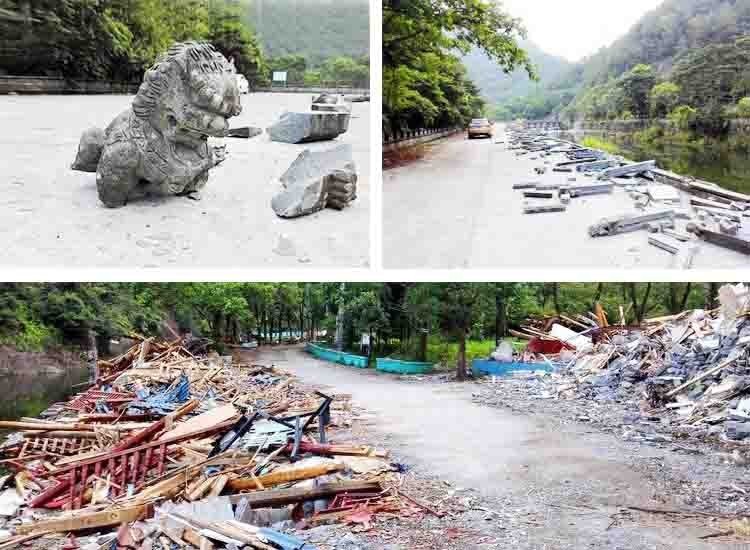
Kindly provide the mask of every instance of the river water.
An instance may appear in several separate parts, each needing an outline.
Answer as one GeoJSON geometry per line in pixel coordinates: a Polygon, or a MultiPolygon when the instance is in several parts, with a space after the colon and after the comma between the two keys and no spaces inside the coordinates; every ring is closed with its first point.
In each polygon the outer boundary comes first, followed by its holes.
{"type": "Polygon", "coordinates": [[[686,176],[690,176],[713,183],[734,191],[750,194],[750,148],[733,148],[726,142],[715,142],[701,146],[689,146],[677,144],[649,143],[633,140],[633,135],[578,131],[573,133],[564,134],[565,139],[581,143],[585,137],[590,136],[598,138],[617,146],[619,153],[631,160],[636,161],[656,160],[659,167],[686,176]]]}
{"type": "Polygon", "coordinates": [[[16,357],[12,365],[7,364],[7,357],[0,357],[0,393],[3,397],[0,401],[0,419],[13,420],[23,417],[35,417],[55,402],[63,401],[72,394],[85,388],[75,386],[88,380],[88,371],[83,365],[54,363],[49,361],[40,364],[35,361],[21,364],[16,357]]]}

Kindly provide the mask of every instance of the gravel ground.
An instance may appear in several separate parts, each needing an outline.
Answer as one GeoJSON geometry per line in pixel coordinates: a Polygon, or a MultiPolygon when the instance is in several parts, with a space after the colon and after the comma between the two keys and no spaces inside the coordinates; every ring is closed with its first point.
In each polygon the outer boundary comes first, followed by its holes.
{"type": "MultiPolygon", "coordinates": [[[[567,268],[571,267],[622,268],[675,268],[682,259],[648,244],[648,232],[642,231],[594,239],[588,236],[588,227],[605,217],[639,213],[625,190],[619,187],[611,194],[573,199],[565,212],[528,215],[522,213],[523,196],[511,185],[524,182],[565,183],[572,174],[549,172],[542,177],[534,175],[534,168],[542,165],[542,160],[532,160],[533,154],[522,157],[494,142],[506,140],[502,130],[491,140],[469,140],[462,134],[427,146],[430,151],[424,159],[384,172],[383,203],[383,259],[386,268],[567,268]]],[[[693,262],[693,268],[738,268],[747,266],[747,256],[703,242],[693,262]]],[[[684,225],[685,220],[677,220],[678,227],[684,225]]],[[[687,197],[683,194],[683,204],[687,205],[687,197]]],[[[747,220],[744,230],[750,231],[747,220]]]]}
{"type": "Polygon", "coordinates": [[[310,533],[326,550],[439,548],[449,550],[471,548],[569,549],[594,548],[637,549],[691,549],[726,548],[728,542],[743,547],[735,537],[700,539],[727,530],[726,522],[716,518],[641,512],[628,507],[717,510],[715,501],[700,503],[683,497],[686,493],[713,500],[724,485],[741,479],[743,471],[730,455],[704,462],[699,455],[636,440],[624,441],[620,434],[608,433],[587,422],[569,418],[552,408],[534,407],[530,396],[528,409],[507,407],[507,400],[492,387],[497,403],[479,395],[488,388],[479,384],[446,382],[439,377],[402,378],[334,365],[313,359],[296,348],[277,348],[249,354],[245,359],[278,366],[295,374],[304,382],[349,395],[355,406],[361,407],[352,425],[360,440],[391,449],[393,459],[404,466],[404,483],[410,493],[448,513],[442,518],[391,518],[378,521],[372,531],[350,533],[341,541],[339,528],[310,533]]]}
{"type": "MultiPolygon", "coordinates": [[[[267,134],[249,140],[227,138],[228,160],[213,170],[199,201],[178,197],[144,200],[119,209],[107,209],[98,201],[94,174],[72,171],[69,167],[75,157],[81,133],[91,126],[104,127],[131,103],[133,96],[0,96],[0,210],[0,236],[5,248],[0,265],[7,267],[205,267],[367,267],[369,260],[369,143],[370,103],[355,103],[349,132],[330,142],[296,145],[271,142],[267,134]],[[278,219],[269,204],[279,185],[276,181],[303,149],[326,149],[341,143],[351,143],[359,175],[359,199],[350,207],[340,212],[328,209],[314,215],[292,220],[278,219]]],[[[305,94],[258,94],[243,95],[243,114],[231,120],[232,127],[247,126],[269,127],[285,110],[306,109],[313,96],[305,94]]]]}

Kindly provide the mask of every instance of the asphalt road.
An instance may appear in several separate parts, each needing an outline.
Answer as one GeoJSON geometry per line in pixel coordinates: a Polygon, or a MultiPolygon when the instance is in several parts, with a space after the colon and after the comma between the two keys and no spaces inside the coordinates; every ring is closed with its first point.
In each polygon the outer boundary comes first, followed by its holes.
{"type": "MultiPolygon", "coordinates": [[[[627,454],[618,438],[608,435],[594,437],[572,429],[563,431],[541,420],[471,403],[471,384],[439,383],[409,380],[320,361],[294,347],[265,349],[242,353],[243,360],[279,367],[292,373],[306,383],[323,387],[332,393],[351,394],[353,405],[365,408],[373,416],[368,425],[386,437],[390,447],[412,466],[458,487],[472,487],[500,505],[507,518],[528,517],[543,518],[522,531],[505,533],[515,548],[533,549],[592,548],[652,549],[715,548],[711,544],[697,541],[697,536],[707,533],[706,526],[661,522],[659,517],[646,522],[636,518],[613,526],[612,515],[624,505],[666,506],[651,499],[655,496],[647,478],[627,465],[627,454]]],[[[510,531],[510,523],[500,527],[510,531]]]]}
{"type": "MultiPolygon", "coordinates": [[[[106,96],[0,96],[0,238],[3,245],[0,267],[190,267],[194,268],[333,267],[366,267],[369,262],[369,145],[370,103],[355,103],[349,132],[334,141],[302,145],[272,143],[267,134],[248,140],[227,138],[228,160],[214,169],[199,201],[178,197],[143,200],[119,209],[107,209],[98,201],[94,174],[70,171],[82,132],[91,126],[105,127],[132,102],[132,96],[114,95],[106,96]],[[279,187],[277,180],[304,149],[318,150],[332,147],[340,143],[351,143],[359,175],[359,199],[342,212],[327,209],[311,216],[290,220],[278,219],[269,203],[279,187]]],[[[308,109],[312,96],[308,94],[260,94],[243,95],[243,114],[231,120],[232,127],[253,126],[267,128],[286,110],[308,109]]]]}
{"type": "MultiPolygon", "coordinates": [[[[386,268],[431,268],[436,269],[469,268],[675,268],[681,265],[683,255],[674,256],[649,244],[646,231],[593,239],[588,236],[588,227],[604,217],[639,213],[625,190],[619,187],[612,194],[573,199],[566,212],[527,215],[522,212],[523,198],[520,191],[512,189],[513,184],[529,181],[564,184],[573,174],[551,173],[551,163],[547,175],[541,177],[534,175],[534,167],[542,165],[542,161],[516,155],[499,142],[506,140],[504,131],[500,128],[494,139],[468,140],[462,134],[430,144],[425,159],[384,172],[383,203],[383,260],[386,268]]],[[[731,268],[748,267],[747,256],[707,244],[701,244],[692,264],[694,268],[731,268]]],[[[744,229],[750,233],[750,218],[746,218],[744,229]]],[[[683,195],[683,205],[687,206],[687,197],[683,195]]],[[[678,220],[678,228],[686,222],[678,220]]]]}

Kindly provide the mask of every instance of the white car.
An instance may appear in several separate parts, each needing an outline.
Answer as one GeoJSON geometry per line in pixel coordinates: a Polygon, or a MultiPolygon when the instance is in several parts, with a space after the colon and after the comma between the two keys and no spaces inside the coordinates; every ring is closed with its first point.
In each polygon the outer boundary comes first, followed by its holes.
{"type": "Polygon", "coordinates": [[[245,94],[249,93],[249,83],[246,77],[241,74],[237,74],[237,82],[239,90],[241,94],[245,94]]]}

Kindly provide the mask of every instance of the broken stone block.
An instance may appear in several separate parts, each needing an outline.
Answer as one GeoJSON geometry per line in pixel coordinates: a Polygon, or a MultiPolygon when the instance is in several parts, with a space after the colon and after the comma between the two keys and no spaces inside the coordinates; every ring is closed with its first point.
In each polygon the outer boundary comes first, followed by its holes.
{"type": "Polygon", "coordinates": [[[242,138],[249,139],[257,136],[262,134],[263,130],[261,128],[253,127],[237,127],[229,130],[227,137],[242,138]]]}
{"type": "Polygon", "coordinates": [[[728,421],[725,425],[727,438],[734,440],[741,440],[750,437],[750,422],[744,422],[728,421]]]}
{"type": "Polygon", "coordinates": [[[351,114],[346,112],[307,111],[309,112],[285,112],[276,123],[267,129],[271,139],[278,142],[291,143],[305,143],[319,141],[331,140],[348,131],[351,114]]]}
{"type": "Polygon", "coordinates": [[[352,104],[345,99],[344,96],[337,96],[333,94],[324,93],[314,99],[311,108],[314,111],[343,112],[351,113],[352,109],[352,104]]]}
{"type": "Polygon", "coordinates": [[[356,168],[352,158],[352,146],[347,144],[326,151],[314,152],[307,150],[302,152],[280,179],[283,188],[272,200],[271,205],[275,213],[282,218],[293,218],[313,213],[328,207],[340,210],[349,205],[357,196],[357,179],[356,168]]]}
{"type": "Polygon", "coordinates": [[[719,226],[720,232],[725,234],[732,235],[736,235],[739,230],[739,224],[733,221],[726,219],[720,219],[719,226]]]}

